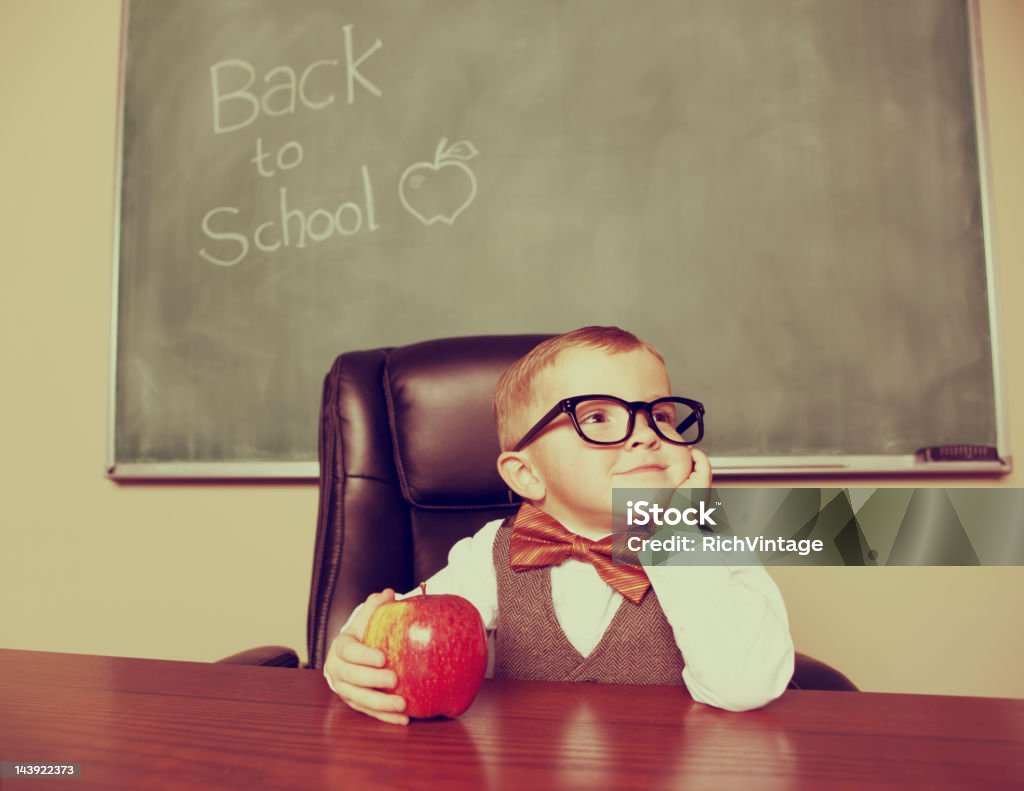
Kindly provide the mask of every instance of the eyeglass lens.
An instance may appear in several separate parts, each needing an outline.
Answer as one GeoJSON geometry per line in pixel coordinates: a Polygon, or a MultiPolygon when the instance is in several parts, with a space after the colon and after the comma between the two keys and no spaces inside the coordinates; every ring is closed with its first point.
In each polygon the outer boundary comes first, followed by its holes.
{"type": "MultiPolygon", "coordinates": [[[[624,441],[629,433],[630,411],[628,407],[616,401],[601,399],[588,399],[577,404],[575,408],[576,420],[585,437],[598,442],[611,443],[624,441]]],[[[664,439],[679,443],[691,443],[697,441],[699,434],[699,422],[690,406],[680,401],[659,401],[652,408],[654,430],[664,439]]]]}

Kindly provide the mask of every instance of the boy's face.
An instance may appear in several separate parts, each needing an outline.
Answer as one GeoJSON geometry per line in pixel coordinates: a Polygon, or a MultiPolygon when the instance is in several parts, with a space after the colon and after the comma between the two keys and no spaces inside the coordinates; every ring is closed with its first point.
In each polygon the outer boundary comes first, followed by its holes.
{"type": "MultiPolygon", "coordinates": [[[[535,503],[563,523],[607,531],[611,528],[612,488],[676,488],[688,477],[693,465],[690,448],[665,442],[652,429],[644,412],[637,412],[633,434],[620,444],[605,446],[588,443],[576,433],[569,415],[561,414],[520,453],[530,459],[535,474],[543,484],[544,496],[535,503]]],[[[535,396],[527,423],[536,421],[561,399],[584,394],[612,395],[630,401],[648,401],[672,395],[667,371],[658,359],[643,349],[617,353],[585,348],[572,348],[560,354],[553,365],[538,376],[534,389],[535,396]]]]}

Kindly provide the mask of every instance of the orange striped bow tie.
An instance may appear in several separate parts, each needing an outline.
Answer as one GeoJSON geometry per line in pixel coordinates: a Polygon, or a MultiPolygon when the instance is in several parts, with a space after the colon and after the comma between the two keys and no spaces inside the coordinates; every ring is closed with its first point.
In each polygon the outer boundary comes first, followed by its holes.
{"type": "Polygon", "coordinates": [[[643,568],[639,566],[615,565],[612,559],[612,536],[608,535],[597,542],[573,533],[548,514],[527,503],[522,505],[513,524],[510,545],[510,565],[514,571],[519,572],[541,567],[558,565],[567,559],[572,558],[592,564],[601,578],[633,604],[639,604],[650,586],[650,582],[643,568]]]}

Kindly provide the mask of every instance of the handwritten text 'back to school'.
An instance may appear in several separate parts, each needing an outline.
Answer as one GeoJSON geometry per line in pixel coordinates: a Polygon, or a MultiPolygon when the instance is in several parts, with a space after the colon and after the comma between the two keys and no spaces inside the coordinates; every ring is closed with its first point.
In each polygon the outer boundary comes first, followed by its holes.
{"type": "MultiPolygon", "coordinates": [[[[287,64],[277,65],[262,75],[262,86],[257,88],[257,71],[249,61],[238,59],[221,60],[210,67],[213,133],[217,135],[236,134],[252,126],[260,117],[278,117],[325,110],[337,101],[342,81],[346,105],[383,98],[383,90],[372,78],[373,58],[382,47],[380,39],[357,54],[352,24],[343,26],[344,59],[317,59],[297,69],[287,64]]],[[[370,169],[365,163],[359,167],[358,186],[335,205],[311,207],[279,185],[273,210],[261,217],[245,217],[238,206],[219,205],[206,211],[199,222],[204,241],[197,255],[215,265],[229,267],[241,263],[255,251],[267,255],[289,248],[302,248],[336,237],[348,237],[380,230],[370,169]]],[[[440,223],[450,227],[473,202],[477,191],[476,175],[467,163],[478,154],[474,144],[466,139],[450,145],[445,137],[435,147],[433,160],[413,161],[398,176],[397,190],[400,204],[411,217],[426,227],[440,223]]],[[[304,146],[298,139],[271,146],[257,135],[249,163],[267,182],[306,163],[304,146]]]]}

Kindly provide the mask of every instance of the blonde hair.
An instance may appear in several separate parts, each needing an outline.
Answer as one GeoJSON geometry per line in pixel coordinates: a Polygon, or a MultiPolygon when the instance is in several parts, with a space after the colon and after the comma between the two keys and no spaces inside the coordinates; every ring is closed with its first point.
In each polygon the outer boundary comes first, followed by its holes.
{"type": "Polygon", "coordinates": [[[587,348],[603,350],[613,354],[640,349],[648,351],[664,365],[664,358],[657,349],[626,330],[612,326],[587,326],[545,340],[511,365],[500,377],[495,389],[493,405],[499,440],[502,451],[511,450],[528,429],[525,423],[534,400],[534,386],[538,375],[552,366],[562,352],[574,348],[587,348]]]}

